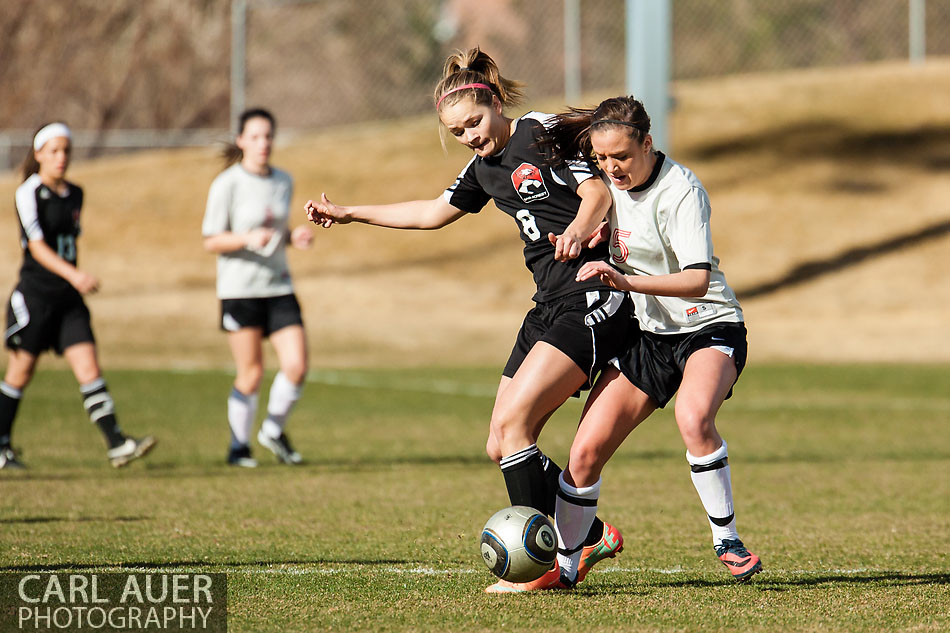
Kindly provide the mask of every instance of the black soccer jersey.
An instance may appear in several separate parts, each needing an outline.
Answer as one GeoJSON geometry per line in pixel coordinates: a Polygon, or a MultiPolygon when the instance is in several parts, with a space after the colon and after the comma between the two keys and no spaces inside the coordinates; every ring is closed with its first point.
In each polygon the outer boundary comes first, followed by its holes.
{"type": "Polygon", "coordinates": [[[446,190],[444,197],[453,206],[468,213],[478,213],[490,199],[502,211],[515,219],[524,243],[525,264],[533,274],[537,289],[534,301],[544,302],[581,291],[604,288],[603,284],[595,278],[582,282],[575,281],[576,272],[586,261],[605,260],[608,254],[606,243],[582,251],[581,256],[565,263],[554,260],[555,249],[548,239],[548,233],[560,235],[575,218],[581,200],[575,191],[580,183],[596,175],[592,166],[581,160],[551,168],[538,148],[538,140],[550,115],[532,112],[518,119],[515,130],[502,152],[490,157],[475,156],[461,172],[453,185],[446,190]]]}
{"type": "Polygon", "coordinates": [[[15,196],[16,206],[21,228],[21,244],[24,249],[24,258],[20,273],[20,286],[33,292],[56,294],[76,291],[67,280],[47,269],[34,259],[28,248],[28,241],[41,239],[58,255],[73,265],[77,263],[76,239],[80,234],[80,212],[83,200],[83,191],[77,186],[67,182],[68,192],[63,197],[42,183],[39,175],[33,174],[17,188],[15,196]]]}

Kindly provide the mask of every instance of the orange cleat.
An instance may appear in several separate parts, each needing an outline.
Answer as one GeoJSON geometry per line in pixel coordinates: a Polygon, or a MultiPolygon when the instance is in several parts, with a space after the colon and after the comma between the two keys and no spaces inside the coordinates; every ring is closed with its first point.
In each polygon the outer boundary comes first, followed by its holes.
{"type": "Polygon", "coordinates": [[[739,581],[745,581],[763,569],[762,564],[758,556],[748,551],[740,540],[733,540],[725,539],[716,548],[716,553],[721,562],[727,567],[735,579],[739,581]]]}
{"type": "Polygon", "coordinates": [[[595,564],[606,558],[613,558],[623,550],[623,537],[619,530],[605,521],[602,539],[594,546],[584,546],[578,567],[575,584],[582,582],[595,564]]]}
{"type": "Polygon", "coordinates": [[[486,593],[514,593],[536,591],[555,589],[567,589],[571,587],[561,582],[560,568],[556,561],[553,568],[536,580],[523,583],[517,583],[501,580],[489,586],[485,590],[486,593]]]}

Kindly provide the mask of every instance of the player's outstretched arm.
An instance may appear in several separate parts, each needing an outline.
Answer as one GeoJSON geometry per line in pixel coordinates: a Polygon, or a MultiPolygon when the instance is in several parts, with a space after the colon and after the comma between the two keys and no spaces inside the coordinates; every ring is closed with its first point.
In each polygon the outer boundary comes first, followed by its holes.
{"type": "Polygon", "coordinates": [[[308,200],[305,207],[309,221],[327,228],[335,223],[342,224],[357,222],[390,228],[431,230],[443,227],[465,215],[465,212],[451,205],[441,196],[432,200],[420,200],[381,205],[342,206],[332,203],[324,193],[319,201],[308,200]]]}
{"type": "Polygon", "coordinates": [[[610,207],[611,201],[610,193],[603,181],[596,177],[586,180],[578,186],[577,193],[581,198],[581,202],[576,217],[561,235],[549,234],[548,238],[555,247],[555,260],[560,261],[566,261],[578,257],[594,232],[603,221],[610,207]]]}

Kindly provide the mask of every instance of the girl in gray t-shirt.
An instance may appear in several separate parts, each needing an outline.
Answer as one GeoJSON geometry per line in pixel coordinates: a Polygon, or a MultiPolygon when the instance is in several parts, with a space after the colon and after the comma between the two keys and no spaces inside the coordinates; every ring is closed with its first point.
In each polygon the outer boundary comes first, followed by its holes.
{"type": "Polygon", "coordinates": [[[217,254],[217,295],[221,302],[221,329],[226,330],[237,373],[227,404],[231,438],[227,462],[234,466],[253,467],[258,463],[251,457],[250,436],[257,409],[258,393],[263,373],[262,339],[269,338],[277,354],[280,366],[270,390],[266,417],[257,436],[258,442],[273,452],[282,463],[299,464],[302,458],[292,447],[284,429],[285,422],[299,396],[308,368],[306,338],[299,304],[294,294],[285,253],[288,244],[304,250],[312,246],[313,234],[309,226],[298,226],[292,232],[288,228],[288,218],[293,186],[291,175],[270,165],[276,121],[271,113],[262,109],[251,109],[241,114],[239,135],[226,152],[227,168],[215,178],[210,188],[202,229],[205,250],[217,254]]]}

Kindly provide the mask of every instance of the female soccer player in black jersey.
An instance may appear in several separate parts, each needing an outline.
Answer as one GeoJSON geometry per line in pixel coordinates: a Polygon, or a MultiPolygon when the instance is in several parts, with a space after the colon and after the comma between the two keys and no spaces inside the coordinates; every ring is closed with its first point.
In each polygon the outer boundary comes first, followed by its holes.
{"type": "MultiPolygon", "coordinates": [[[[327,227],[335,223],[359,222],[402,229],[437,229],[481,209],[490,201],[514,219],[524,243],[525,264],[536,280],[535,307],[527,314],[501,378],[492,415],[486,452],[501,466],[511,502],[553,515],[559,469],[539,451],[536,442],[544,423],[559,406],[580,389],[588,387],[604,364],[618,353],[630,321],[629,298],[594,279],[577,284],[576,273],[585,262],[606,259],[606,246],[584,250],[583,241],[606,216],[610,194],[589,163],[575,159],[550,166],[537,147],[549,115],[533,112],[513,120],[502,110],[521,101],[520,83],[502,77],[493,59],[476,48],[449,56],[433,98],[442,124],[454,137],[476,154],[451,186],[435,199],[371,206],[337,206],[324,194],[320,201],[308,201],[306,208],[310,220],[327,227]]],[[[615,528],[596,520],[585,543],[581,563],[584,573],[597,561],[614,556],[622,547],[622,537],[615,528]]],[[[488,588],[489,592],[519,591],[558,582],[556,569],[533,583],[514,584],[501,581],[488,588]]]]}
{"type": "Polygon", "coordinates": [[[22,394],[33,375],[39,354],[51,348],[65,357],[79,383],[84,406],[91,420],[98,425],[108,444],[107,456],[113,466],[120,467],[148,452],[157,442],[151,437],[136,439],[125,436],[117,424],[112,398],[101,375],[89,313],[81,295],[96,292],[100,283],[95,277],[77,267],[76,239],[80,234],[80,214],[84,194],[79,187],[65,180],[71,149],[71,132],[63,123],[51,123],[38,131],[23,167],[24,181],[14,194],[20,223],[24,258],[19,281],[9,300],[5,344],[9,351],[9,360],[4,379],[0,386],[0,468],[17,468],[22,466],[11,446],[11,429],[22,394]]]}

